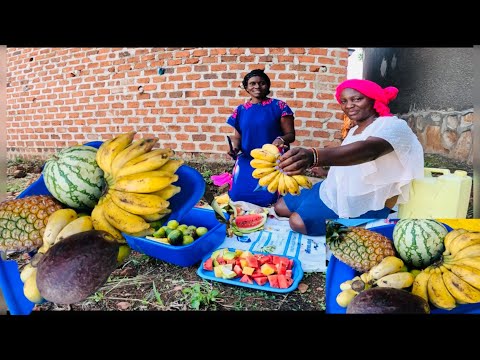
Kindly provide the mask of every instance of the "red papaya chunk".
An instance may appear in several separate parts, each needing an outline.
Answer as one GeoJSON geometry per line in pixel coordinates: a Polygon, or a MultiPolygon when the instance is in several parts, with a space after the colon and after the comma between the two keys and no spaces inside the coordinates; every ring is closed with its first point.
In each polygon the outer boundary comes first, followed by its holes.
{"type": "Polygon", "coordinates": [[[96,230],[91,230],[72,235],[53,245],[37,264],[37,286],[42,297],[49,301],[60,304],[70,304],[82,301],[92,294],[106,282],[109,276],[118,267],[117,259],[120,244],[115,241],[111,235],[104,231],[96,230]]]}

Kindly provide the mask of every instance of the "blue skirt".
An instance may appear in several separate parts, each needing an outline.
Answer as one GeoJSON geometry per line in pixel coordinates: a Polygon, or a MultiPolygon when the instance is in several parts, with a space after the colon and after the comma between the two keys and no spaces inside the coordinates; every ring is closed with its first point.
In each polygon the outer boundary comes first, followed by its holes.
{"type": "Polygon", "coordinates": [[[232,174],[232,187],[229,192],[229,196],[232,201],[243,201],[264,207],[268,207],[273,204],[278,200],[278,193],[270,193],[265,188],[258,186],[258,179],[252,178],[252,173],[254,170],[250,164],[252,157],[242,154],[237,159],[232,174]]]}
{"type": "MultiPolygon", "coordinates": [[[[312,236],[318,236],[325,235],[326,231],[326,220],[331,219],[339,219],[338,215],[332,210],[326,206],[320,198],[319,193],[320,187],[322,182],[317,182],[310,190],[306,189],[302,189],[300,195],[292,195],[288,194],[283,197],[286,205],[290,211],[298,213],[302,219],[305,225],[308,234],[312,236]]],[[[358,217],[352,219],[386,219],[390,213],[391,209],[387,207],[380,210],[372,210],[365,213],[358,217]]]]}

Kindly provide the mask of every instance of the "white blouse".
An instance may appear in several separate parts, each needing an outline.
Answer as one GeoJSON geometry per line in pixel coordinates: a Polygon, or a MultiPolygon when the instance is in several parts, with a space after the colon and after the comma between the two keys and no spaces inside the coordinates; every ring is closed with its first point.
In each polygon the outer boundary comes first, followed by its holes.
{"type": "Polygon", "coordinates": [[[350,129],[341,146],[360,141],[365,140],[369,137],[376,137],[384,139],[392,145],[394,151],[380,157],[375,160],[358,165],[344,166],[332,166],[329,171],[319,190],[321,200],[341,218],[357,217],[371,210],[380,210],[384,208],[386,200],[398,194],[397,204],[406,203],[409,197],[410,182],[414,179],[424,177],[424,157],[423,148],[416,136],[405,121],[394,116],[378,117],[372,124],[364,129],[362,133],[354,135],[357,126],[350,129]]]}

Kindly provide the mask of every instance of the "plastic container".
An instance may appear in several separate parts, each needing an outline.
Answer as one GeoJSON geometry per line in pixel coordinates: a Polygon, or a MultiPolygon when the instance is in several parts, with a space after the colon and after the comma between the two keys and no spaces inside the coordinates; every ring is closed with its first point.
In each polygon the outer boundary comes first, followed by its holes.
{"type": "MultiPolygon", "coordinates": [[[[331,314],[346,314],[346,309],[339,306],[336,301],[336,297],[340,292],[340,284],[345,281],[351,279],[360,274],[349,266],[332,256],[327,267],[326,278],[326,313],[331,314]]],[[[439,309],[430,304],[431,314],[480,314],[480,303],[475,304],[467,304],[459,305],[450,311],[442,309],[439,309]]],[[[390,239],[392,239],[393,231],[395,224],[390,224],[383,226],[370,228],[369,230],[375,231],[385,236],[390,239]]],[[[444,224],[449,232],[452,230],[448,225],[444,224]]]]}
{"type": "MultiPolygon", "coordinates": [[[[211,256],[211,252],[206,256],[205,256],[196,273],[201,277],[207,280],[216,281],[232,285],[250,288],[264,291],[268,291],[282,293],[287,293],[293,291],[297,288],[300,281],[303,277],[304,273],[300,262],[297,258],[285,255],[280,256],[293,260],[292,275],[293,283],[287,288],[274,288],[270,286],[268,281],[265,285],[259,285],[255,283],[251,284],[241,282],[239,277],[232,279],[226,279],[215,277],[214,272],[203,269],[203,265],[206,260],[211,256]]],[[[254,254],[265,254],[258,252],[251,252],[254,254]]],[[[236,251],[232,248],[229,248],[230,251],[236,251]]]]}
{"type": "Polygon", "coordinates": [[[398,205],[398,218],[466,218],[472,187],[472,177],[468,176],[466,171],[457,170],[452,174],[449,169],[424,168],[424,172],[425,177],[421,179],[416,179],[412,181],[410,189],[410,200],[405,204],[398,205]],[[439,173],[443,175],[437,176],[433,175],[439,173]]]}
{"type": "Polygon", "coordinates": [[[184,223],[188,225],[201,226],[205,227],[210,230],[189,245],[179,246],[174,246],[139,237],[135,237],[123,234],[129,246],[134,250],[164,261],[180,266],[187,267],[195,264],[201,261],[205,255],[211,252],[215,249],[224,241],[226,234],[226,225],[221,223],[216,218],[214,210],[199,208],[193,208],[182,217],[175,219],[180,223],[184,223]]]}

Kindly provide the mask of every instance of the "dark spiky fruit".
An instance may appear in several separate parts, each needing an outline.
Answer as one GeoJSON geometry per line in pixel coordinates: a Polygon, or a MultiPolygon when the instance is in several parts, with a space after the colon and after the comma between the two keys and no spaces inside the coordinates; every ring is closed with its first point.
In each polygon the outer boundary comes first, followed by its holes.
{"type": "Polygon", "coordinates": [[[330,250],[335,257],[348,265],[357,271],[363,273],[369,270],[387,256],[397,256],[392,241],[379,233],[360,227],[349,227],[332,220],[327,222],[326,231],[326,242],[330,250]]]}
{"type": "Polygon", "coordinates": [[[63,208],[63,205],[50,195],[32,195],[24,198],[9,200],[0,203],[0,250],[5,251],[30,251],[40,247],[43,242],[43,235],[49,216],[57,210],[63,208]]]}

